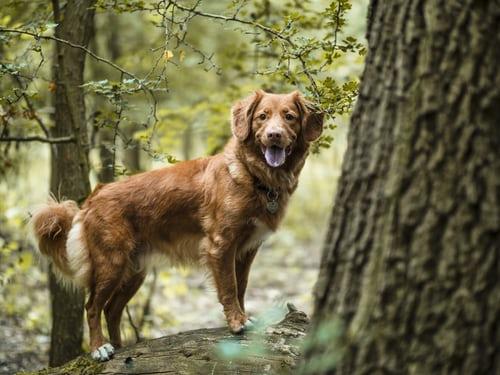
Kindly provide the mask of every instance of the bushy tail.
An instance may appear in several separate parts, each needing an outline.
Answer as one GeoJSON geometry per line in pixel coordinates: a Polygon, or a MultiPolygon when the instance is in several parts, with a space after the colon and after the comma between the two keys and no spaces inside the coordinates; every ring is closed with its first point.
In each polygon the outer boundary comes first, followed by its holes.
{"type": "Polygon", "coordinates": [[[48,203],[41,205],[32,212],[31,225],[38,244],[39,251],[45,256],[50,258],[57,269],[65,278],[74,278],[74,272],[68,259],[67,246],[68,235],[72,227],[72,223],[75,216],[79,210],[76,202],[70,200],[59,202],[51,199],[48,203]]]}

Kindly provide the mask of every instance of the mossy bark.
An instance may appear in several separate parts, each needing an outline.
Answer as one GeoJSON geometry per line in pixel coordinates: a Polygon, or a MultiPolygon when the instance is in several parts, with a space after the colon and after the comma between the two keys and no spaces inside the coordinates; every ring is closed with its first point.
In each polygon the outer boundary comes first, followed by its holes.
{"type": "MultiPolygon", "coordinates": [[[[82,88],[84,67],[86,54],[82,50],[60,43],[56,43],[53,71],[55,88],[54,103],[54,125],[50,130],[52,137],[71,136],[75,137],[75,143],[51,144],[51,173],[50,192],[59,199],[71,199],[81,203],[86,198],[90,191],[88,156],[88,141],[85,111],[84,93],[82,88]]],[[[71,291],[58,284],[54,274],[49,271],[52,317],[51,343],[48,363],[52,366],[60,365],[82,353],[84,292],[80,291],[71,291]]],[[[84,46],[88,44],[94,11],[91,7],[95,0],[69,0],[62,11],[59,7],[58,1],[53,1],[55,21],[58,25],[55,30],[55,35],[59,38],[84,46]]]]}
{"type": "MultiPolygon", "coordinates": [[[[337,364],[314,370],[309,373],[367,374],[500,374],[500,366],[500,7],[498,1],[477,0],[455,1],[372,1],[369,14],[368,39],[369,48],[358,99],[349,130],[348,145],[326,242],[316,294],[314,325],[318,326],[327,319],[337,319],[343,323],[343,356],[337,364]]],[[[327,349],[317,345],[306,354],[306,366],[327,349]]]]}
{"type": "Polygon", "coordinates": [[[102,374],[171,374],[182,375],[205,374],[293,374],[300,356],[301,345],[308,323],[308,318],[303,312],[292,310],[287,315],[284,320],[260,333],[251,331],[239,336],[232,335],[226,327],[220,328],[194,330],[143,342],[130,346],[118,351],[110,361],[102,364],[97,363],[91,360],[88,355],[79,358],[61,367],[44,370],[34,373],[41,375],[83,374],[87,375],[102,374]],[[222,342],[231,342],[243,351],[238,356],[228,357],[221,354],[222,342]]]}

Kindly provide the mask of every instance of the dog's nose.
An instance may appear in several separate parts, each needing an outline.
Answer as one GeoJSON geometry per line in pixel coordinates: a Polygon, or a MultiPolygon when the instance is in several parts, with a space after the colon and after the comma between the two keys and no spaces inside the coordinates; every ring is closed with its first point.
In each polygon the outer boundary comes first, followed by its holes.
{"type": "Polygon", "coordinates": [[[267,138],[271,140],[280,140],[282,135],[281,134],[280,132],[275,131],[271,131],[267,133],[267,138]]]}

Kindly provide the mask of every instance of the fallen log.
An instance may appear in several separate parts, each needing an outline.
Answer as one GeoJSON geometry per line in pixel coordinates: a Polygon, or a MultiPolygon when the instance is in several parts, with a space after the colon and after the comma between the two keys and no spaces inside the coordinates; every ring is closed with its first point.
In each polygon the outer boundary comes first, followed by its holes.
{"type": "Polygon", "coordinates": [[[234,336],[225,328],[200,329],[144,341],[118,350],[110,361],[103,363],[96,363],[88,355],[82,356],[60,367],[47,369],[33,373],[43,375],[82,374],[82,375],[107,374],[241,374],[292,374],[298,363],[301,352],[301,343],[304,337],[309,320],[305,313],[297,310],[289,303],[288,312],[283,320],[277,324],[266,327],[256,327],[240,335],[234,336]]]}

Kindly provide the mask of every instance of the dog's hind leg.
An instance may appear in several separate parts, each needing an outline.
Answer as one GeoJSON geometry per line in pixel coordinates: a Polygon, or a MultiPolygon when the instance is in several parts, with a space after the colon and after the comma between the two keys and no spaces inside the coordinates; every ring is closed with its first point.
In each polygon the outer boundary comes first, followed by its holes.
{"type": "Polygon", "coordinates": [[[100,257],[97,268],[94,264],[94,274],[93,282],[90,289],[90,296],[86,306],[90,340],[91,354],[94,359],[100,361],[104,361],[109,360],[114,353],[114,349],[112,345],[105,342],[101,325],[101,315],[104,305],[110,298],[117,288],[119,288],[123,278],[126,265],[126,258],[121,252],[115,251],[105,257],[100,257]]]}
{"type": "Polygon", "coordinates": [[[145,278],[145,272],[133,274],[122,281],[121,285],[114,293],[105,306],[104,311],[111,343],[114,348],[119,348],[122,346],[120,329],[120,324],[123,311],[130,300],[136,293],[142,284],[145,278]]]}

